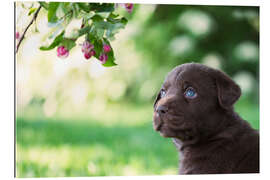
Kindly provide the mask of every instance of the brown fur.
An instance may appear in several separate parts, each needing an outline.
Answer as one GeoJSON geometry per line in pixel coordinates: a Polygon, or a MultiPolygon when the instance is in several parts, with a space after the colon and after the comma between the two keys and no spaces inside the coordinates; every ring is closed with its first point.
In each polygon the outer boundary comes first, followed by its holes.
{"type": "Polygon", "coordinates": [[[162,87],[165,93],[162,98],[160,91],[157,97],[154,106],[154,110],[153,125],[155,130],[159,132],[162,136],[172,138],[179,151],[180,165],[179,174],[200,174],[223,173],[259,173],[259,133],[254,129],[234,111],[233,106],[240,96],[241,91],[238,85],[228,76],[222,72],[197,63],[188,63],[174,68],[168,75],[162,87]],[[188,87],[193,87],[197,95],[194,99],[187,98],[184,94],[188,87]]]}

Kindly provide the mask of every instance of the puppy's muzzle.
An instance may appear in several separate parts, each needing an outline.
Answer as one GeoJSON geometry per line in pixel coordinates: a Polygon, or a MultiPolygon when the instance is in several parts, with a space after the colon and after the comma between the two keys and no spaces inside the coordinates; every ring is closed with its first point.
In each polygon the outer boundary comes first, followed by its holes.
{"type": "Polygon", "coordinates": [[[160,115],[166,114],[168,112],[168,108],[167,107],[163,105],[159,105],[156,109],[156,112],[160,115]]]}
{"type": "Polygon", "coordinates": [[[162,116],[166,114],[168,112],[168,108],[167,107],[163,105],[160,105],[155,108],[154,123],[154,129],[157,131],[159,131],[161,128],[163,124],[162,116]]]}
{"type": "Polygon", "coordinates": [[[160,131],[160,130],[163,124],[162,120],[159,118],[157,120],[156,118],[154,124],[154,128],[156,131],[160,131]]]}

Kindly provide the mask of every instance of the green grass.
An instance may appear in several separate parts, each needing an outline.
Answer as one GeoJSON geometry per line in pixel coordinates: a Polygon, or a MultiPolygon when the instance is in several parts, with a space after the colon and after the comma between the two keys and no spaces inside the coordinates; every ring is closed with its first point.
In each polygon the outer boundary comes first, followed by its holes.
{"type": "MultiPolygon", "coordinates": [[[[94,115],[89,115],[80,117],[76,115],[64,118],[60,115],[50,118],[46,118],[36,109],[29,112],[25,111],[17,117],[16,128],[16,169],[17,177],[42,177],[107,176],[130,175],[150,175],[177,174],[178,168],[178,155],[171,139],[162,138],[159,134],[154,131],[152,127],[152,105],[139,106],[133,105],[118,105],[112,106],[102,116],[94,115]]],[[[255,128],[259,129],[259,110],[257,105],[251,103],[244,98],[236,104],[236,111],[255,128]]]]}
{"type": "Polygon", "coordinates": [[[131,126],[115,125],[107,127],[95,121],[85,121],[75,120],[71,121],[55,120],[43,120],[31,121],[21,118],[17,118],[17,177],[31,177],[84,176],[98,176],[129,175],[177,174],[178,159],[177,152],[173,144],[170,139],[161,138],[160,135],[153,131],[151,122],[136,126],[131,126]]]}

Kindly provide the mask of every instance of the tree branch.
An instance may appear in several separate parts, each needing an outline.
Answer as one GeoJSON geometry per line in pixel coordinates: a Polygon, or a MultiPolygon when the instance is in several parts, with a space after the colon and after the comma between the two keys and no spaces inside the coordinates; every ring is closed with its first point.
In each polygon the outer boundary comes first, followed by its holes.
{"type": "Polygon", "coordinates": [[[33,18],[32,19],[24,31],[21,38],[20,38],[16,48],[16,53],[17,53],[22,41],[24,38],[26,33],[29,28],[33,23],[36,19],[40,10],[42,6],[40,5],[34,14],[33,18]]]}

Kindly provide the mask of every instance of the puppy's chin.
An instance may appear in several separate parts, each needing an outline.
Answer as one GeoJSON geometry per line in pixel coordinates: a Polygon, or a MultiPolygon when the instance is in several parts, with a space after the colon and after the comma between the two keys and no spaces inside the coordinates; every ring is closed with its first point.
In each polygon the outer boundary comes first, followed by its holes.
{"type": "Polygon", "coordinates": [[[154,113],[153,118],[153,129],[158,132],[160,133],[160,135],[166,138],[178,137],[178,133],[174,131],[175,130],[169,128],[167,123],[169,122],[165,121],[168,119],[163,119],[166,117],[161,117],[158,113],[154,113]]]}
{"type": "Polygon", "coordinates": [[[196,140],[195,136],[196,138],[195,134],[193,134],[192,130],[188,129],[182,130],[174,130],[170,129],[165,125],[167,124],[163,124],[160,128],[158,132],[159,132],[162,137],[167,138],[176,138],[182,141],[183,142],[192,142],[195,138],[196,140]]]}
{"type": "Polygon", "coordinates": [[[159,132],[160,135],[165,138],[177,138],[183,141],[188,141],[192,139],[192,132],[190,129],[192,128],[183,127],[181,122],[178,125],[178,127],[173,127],[175,128],[170,127],[173,125],[167,124],[170,122],[174,120],[176,120],[179,122],[180,122],[181,116],[169,115],[165,116],[161,116],[157,113],[154,112],[153,119],[153,127],[155,131],[159,132]]]}
{"type": "Polygon", "coordinates": [[[153,118],[153,127],[155,131],[160,131],[160,129],[162,126],[163,122],[161,118],[158,114],[159,113],[154,113],[153,118]]]}
{"type": "Polygon", "coordinates": [[[169,133],[165,131],[160,130],[159,132],[162,137],[167,138],[171,138],[176,137],[170,133],[169,133]]]}
{"type": "Polygon", "coordinates": [[[172,130],[168,129],[167,125],[165,123],[163,124],[162,125],[159,129],[158,131],[162,137],[167,138],[172,138],[177,136],[177,134],[172,130]]]}
{"type": "Polygon", "coordinates": [[[162,137],[167,138],[172,137],[169,135],[170,134],[166,132],[163,128],[162,126],[159,131],[159,133],[162,137]]]}
{"type": "Polygon", "coordinates": [[[173,137],[173,136],[170,131],[167,127],[167,125],[166,124],[158,114],[154,114],[153,121],[153,129],[158,132],[159,132],[161,136],[166,137],[173,137]]]}

